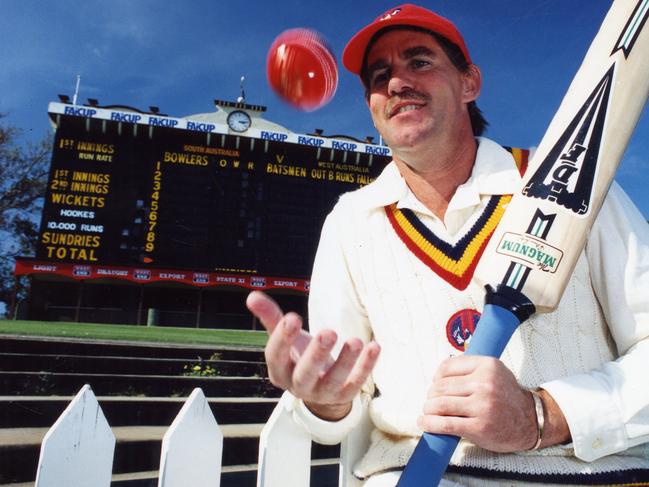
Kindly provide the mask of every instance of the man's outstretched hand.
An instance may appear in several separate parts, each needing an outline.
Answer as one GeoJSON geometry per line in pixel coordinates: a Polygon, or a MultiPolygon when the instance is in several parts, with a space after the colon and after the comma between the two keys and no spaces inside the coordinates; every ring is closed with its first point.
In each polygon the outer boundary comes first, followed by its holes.
{"type": "Polygon", "coordinates": [[[331,352],[337,340],[337,334],[333,330],[325,329],[312,336],[302,329],[302,320],[300,316],[291,312],[284,314],[275,301],[262,292],[254,291],[248,296],[246,304],[249,310],[257,317],[268,332],[269,337],[265,350],[265,354],[270,380],[276,386],[289,391],[295,396],[301,399],[314,414],[325,420],[333,421],[341,419],[347,415],[351,409],[352,401],[371,372],[379,355],[380,347],[374,342],[364,344],[359,338],[351,338],[345,341],[337,358],[333,359],[331,352]]]}

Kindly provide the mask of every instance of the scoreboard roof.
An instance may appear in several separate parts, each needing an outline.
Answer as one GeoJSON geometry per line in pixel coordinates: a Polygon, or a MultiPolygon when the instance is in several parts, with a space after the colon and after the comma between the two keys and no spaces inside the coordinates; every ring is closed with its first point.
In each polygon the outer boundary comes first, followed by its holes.
{"type": "MultiPolygon", "coordinates": [[[[180,130],[186,130],[217,134],[233,134],[232,130],[224,123],[206,121],[199,115],[197,119],[172,117],[122,110],[114,110],[98,107],[73,105],[55,102],[50,102],[48,112],[52,115],[66,115],[101,120],[127,123],[155,127],[165,127],[180,130]]],[[[264,130],[253,125],[242,135],[253,138],[304,145],[314,147],[350,151],[388,157],[392,154],[388,146],[383,146],[355,141],[351,141],[347,138],[333,138],[302,134],[286,131],[264,130]]]]}

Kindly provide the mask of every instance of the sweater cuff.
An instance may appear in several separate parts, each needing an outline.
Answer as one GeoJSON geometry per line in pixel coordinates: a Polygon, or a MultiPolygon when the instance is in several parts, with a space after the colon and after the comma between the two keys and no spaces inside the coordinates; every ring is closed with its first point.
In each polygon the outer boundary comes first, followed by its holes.
{"type": "Polygon", "coordinates": [[[301,399],[294,398],[292,407],[294,420],[309,432],[314,440],[318,443],[329,445],[333,445],[341,442],[345,437],[360,421],[362,414],[362,406],[359,393],[352,402],[352,407],[349,413],[343,418],[337,421],[330,421],[324,420],[316,416],[309,410],[301,399]]]}
{"type": "Polygon", "coordinates": [[[628,446],[624,422],[620,412],[606,387],[595,376],[588,374],[580,374],[541,384],[539,387],[546,390],[558,404],[568,424],[576,457],[585,461],[593,461],[604,456],[625,450],[628,446]]]}

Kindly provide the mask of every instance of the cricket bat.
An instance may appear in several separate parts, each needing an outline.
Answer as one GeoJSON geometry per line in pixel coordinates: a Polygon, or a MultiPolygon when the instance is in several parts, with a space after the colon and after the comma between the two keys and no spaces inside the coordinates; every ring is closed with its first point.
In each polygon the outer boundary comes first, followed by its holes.
{"type": "MultiPolygon", "coordinates": [[[[536,312],[550,312],[557,306],[587,239],[588,232],[602,204],[649,93],[649,0],[615,0],[530,163],[520,188],[513,196],[479,263],[474,276],[487,290],[484,310],[466,354],[499,357],[519,324],[536,312]]],[[[397,487],[433,487],[439,484],[459,440],[457,437],[424,433],[398,482],[397,487]]]]}

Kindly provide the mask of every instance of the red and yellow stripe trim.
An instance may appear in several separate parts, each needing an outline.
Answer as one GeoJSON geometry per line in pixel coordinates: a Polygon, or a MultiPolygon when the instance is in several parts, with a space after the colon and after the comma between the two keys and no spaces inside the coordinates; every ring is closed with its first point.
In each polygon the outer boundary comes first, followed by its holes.
{"type": "Polygon", "coordinates": [[[506,148],[512,155],[515,161],[518,170],[520,175],[523,176],[527,170],[529,159],[529,150],[525,149],[515,148],[506,148]]]}
{"type": "MultiPolygon", "coordinates": [[[[482,214],[468,233],[453,246],[435,236],[419,219],[411,210],[401,210],[397,208],[396,203],[385,207],[386,214],[397,234],[404,243],[420,260],[451,285],[460,290],[465,289],[468,285],[483,252],[494,231],[501,219],[507,205],[511,199],[511,195],[491,196],[482,214]]],[[[528,166],[529,150],[517,148],[505,147],[512,155],[520,175],[523,176],[528,166]]]]}
{"type": "Polygon", "coordinates": [[[501,219],[507,205],[511,199],[511,194],[510,195],[492,196],[483,213],[476,223],[462,239],[453,246],[433,235],[423,224],[411,210],[401,210],[394,204],[385,207],[385,211],[392,226],[402,241],[420,260],[451,285],[460,290],[466,289],[472,277],[478,262],[490,238],[501,219]]]}

